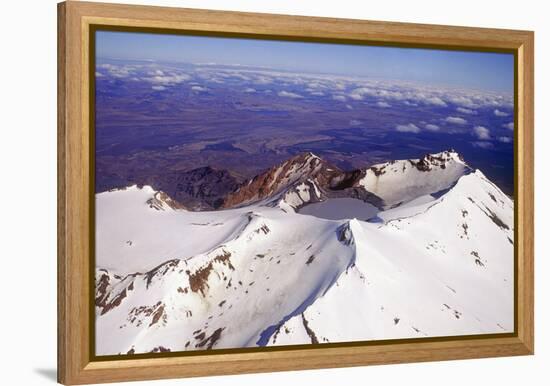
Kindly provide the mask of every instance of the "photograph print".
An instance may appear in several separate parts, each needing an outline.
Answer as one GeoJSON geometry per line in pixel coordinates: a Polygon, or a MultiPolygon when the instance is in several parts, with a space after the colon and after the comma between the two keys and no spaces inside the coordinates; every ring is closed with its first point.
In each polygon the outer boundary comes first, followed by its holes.
{"type": "Polygon", "coordinates": [[[515,332],[514,211],[515,65],[512,53],[268,40],[97,29],[94,36],[93,97],[95,248],[94,340],[96,357],[227,349],[243,349],[428,338],[449,338],[511,333],[515,332]]]}

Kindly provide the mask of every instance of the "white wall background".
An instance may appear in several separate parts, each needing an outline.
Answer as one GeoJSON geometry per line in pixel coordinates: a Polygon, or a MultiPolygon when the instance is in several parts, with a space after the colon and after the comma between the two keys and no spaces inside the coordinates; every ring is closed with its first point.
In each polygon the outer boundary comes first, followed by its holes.
{"type": "MultiPolygon", "coordinates": [[[[6,385],[45,385],[54,383],[56,363],[56,58],[56,0],[27,0],[3,2],[0,41],[0,96],[0,350],[3,360],[0,372],[0,383],[6,385]]],[[[550,250],[547,225],[549,188],[550,138],[547,130],[550,125],[547,106],[550,102],[548,70],[550,66],[550,30],[545,2],[536,0],[504,1],[455,0],[451,2],[436,0],[397,1],[309,0],[296,1],[288,0],[196,0],[130,1],[118,0],[131,3],[303,15],[536,30],[536,230],[536,356],[526,357],[367,367],[361,368],[218,377],[184,380],[157,381],[156,385],[277,385],[281,384],[348,385],[378,384],[397,385],[517,385],[521,383],[532,385],[546,384],[550,357],[549,268],[550,250]]]]}

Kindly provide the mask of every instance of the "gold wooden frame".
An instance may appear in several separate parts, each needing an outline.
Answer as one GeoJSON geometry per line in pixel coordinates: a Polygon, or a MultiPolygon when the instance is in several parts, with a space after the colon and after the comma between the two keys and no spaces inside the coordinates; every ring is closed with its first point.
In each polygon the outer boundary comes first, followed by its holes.
{"type": "Polygon", "coordinates": [[[519,355],[534,354],[534,156],[534,32],[401,23],[306,17],[78,2],[69,1],[58,5],[58,382],[65,384],[75,384],[289,370],[519,355]],[[93,164],[90,118],[90,29],[97,25],[125,28],[155,29],[205,35],[244,36],[258,38],[422,47],[485,51],[512,52],[516,59],[515,132],[516,284],[516,324],[514,333],[488,336],[372,342],[366,345],[344,344],[327,347],[313,346],[309,348],[289,346],[283,350],[230,350],[217,353],[201,352],[188,355],[100,360],[92,355],[90,333],[93,322],[93,307],[89,307],[93,280],[91,271],[92,202],[90,198],[93,164]]]}

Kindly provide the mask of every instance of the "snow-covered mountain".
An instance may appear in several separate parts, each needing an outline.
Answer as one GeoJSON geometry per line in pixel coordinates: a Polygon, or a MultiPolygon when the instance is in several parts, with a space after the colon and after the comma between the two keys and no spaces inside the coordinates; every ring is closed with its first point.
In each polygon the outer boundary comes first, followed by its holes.
{"type": "Polygon", "coordinates": [[[509,332],[513,331],[514,267],[513,259],[514,227],[513,202],[478,170],[472,170],[457,153],[449,151],[414,160],[397,161],[346,174],[312,154],[298,157],[281,168],[274,168],[225,202],[233,208],[206,212],[189,211],[170,204],[170,198],[146,186],[97,194],[96,198],[96,353],[100,355],[352,341],[509,332]],[[333,212],[345,213],[342,200],[350,200],[376,208],[368,218],[352,215],[329,220],[322,211],[330,204],[333,212]]]}

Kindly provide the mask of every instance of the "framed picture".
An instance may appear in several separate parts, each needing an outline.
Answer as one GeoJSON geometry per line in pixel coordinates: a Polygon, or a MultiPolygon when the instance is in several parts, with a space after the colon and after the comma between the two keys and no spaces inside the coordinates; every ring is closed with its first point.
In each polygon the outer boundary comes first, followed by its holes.
{"type": "Polygon", "coordinates": [[[58,219],[59,383],[74,384],[254,372],[533,354],[533,32],[75,2],[59,3],[59,215],[58,219]]]}

